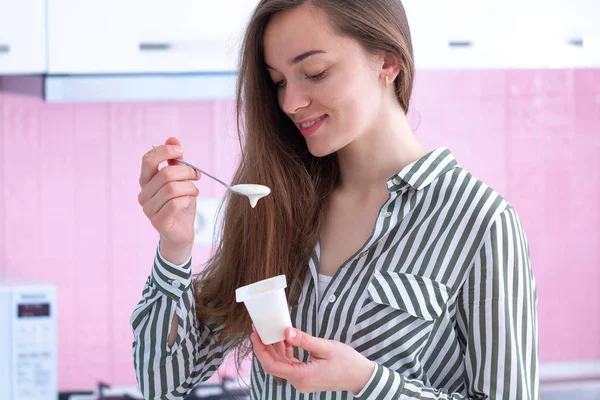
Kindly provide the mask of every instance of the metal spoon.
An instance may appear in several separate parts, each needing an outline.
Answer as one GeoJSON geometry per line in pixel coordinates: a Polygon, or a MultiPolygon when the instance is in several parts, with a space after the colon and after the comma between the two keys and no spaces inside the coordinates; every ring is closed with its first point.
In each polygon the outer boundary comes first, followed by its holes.
{"type": "Polygon", "coordinates": [[[271,191],[269,187],[263,185],[253,184],[246,184],[230,185],[221,180],[216,177],[193,165],[181,159],[175,159],[175,160],[196,170],[218,182],[224,186],[229,190],[234,193],[245,196],[249,199],[251,205],[253,209],[257,204],[258,200],[270,194],[271,191]]]}

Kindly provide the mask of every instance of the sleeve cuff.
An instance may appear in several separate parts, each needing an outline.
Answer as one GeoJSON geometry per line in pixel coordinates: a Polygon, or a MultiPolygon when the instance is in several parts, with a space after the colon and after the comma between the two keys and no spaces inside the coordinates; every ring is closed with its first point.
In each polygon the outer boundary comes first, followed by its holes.
{"type": "Polygon", "coordinates": [[[360,398],[364,396],[364,393],[371,384],[375,377],[378,369],[376,363],[372,363],[376,366],[375,367],[370,378],[366,384],[363,388],[359,393],[355,395],[356,398],[360,398]]]}
{"type": "Polygon", "coordinates": [[[152,272],[152,278],[160,290],[168,296],[174,298],[180,298],[183,292],[190,286],[192,281],[191,272],[191,254],[186,262],[180,265],[176,265],[164,259],[160,252],[160,244],[157,249],[152,272]]]}
{"type": "Polygon", "coordinates": [[[404,378],[398,373],[376,363],[376,367],[369,381],[360,393],[354,396],[357,399],[366,400],[375,398],[379,399],[388,398],[400,398],[405,384],[404,378]]]}
{"type": "Polygon", "coordinates": [[[161,261],[168,266],[172,268],[180,269],[181,270],[185,270],[189,265],[192,257],[190,253],[190,255],[186,261],[183,264],[177,265],[170,262],[163,257],[160,251],[160,242],[157,248],[157,253],[161,261]]]}

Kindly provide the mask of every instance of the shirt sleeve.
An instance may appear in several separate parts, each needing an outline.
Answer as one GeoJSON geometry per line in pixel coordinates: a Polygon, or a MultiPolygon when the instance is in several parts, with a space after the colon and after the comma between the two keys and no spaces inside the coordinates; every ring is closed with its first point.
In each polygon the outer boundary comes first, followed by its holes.
{"type": "Polygon", "coordinates": [[[464,359],[467,376],[465,384],[467,394],[449,393],[426,385],[420,381],[406,378],[394,371],[378,365],[364,389],[355,397],[361,399],[381,398],[406,400],[429,399],[502,399],[539,400],[537,315],[537,291],[530,264],[528,243],[516,212],[511,207],[499,215],[487,235],[466,281],[459,294],[456,327],[464,344],[464,359]]]}
{"type": "Polygon", "coordinates": [[[134,365],[139,387],[145,399],[184,399],[195,386],[211,377],[223,361],[230,348],[217,343],[215,329],[204,325],[196,319],[195,310],[194,292],[191,273],[191,257],[183,265],[175,265],[165,260],[157,249],[152,272],[144,287],[141,300],[134,310],[130,320],[134,334],[133,351],[134,365]],[[167,345],[172,319],[176,313],[178,317],[177,339],[171,348],[167,345]]]}

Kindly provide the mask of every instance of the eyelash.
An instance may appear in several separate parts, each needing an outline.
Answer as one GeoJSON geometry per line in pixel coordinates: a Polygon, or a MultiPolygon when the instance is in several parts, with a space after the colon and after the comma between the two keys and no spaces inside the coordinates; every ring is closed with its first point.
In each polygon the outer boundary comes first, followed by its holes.
{"type": "MultiPolygon", "coordinates": [[[[324,71],[320,73],[315,75],[306,75],[306,78],[311,80],[315,82],[320,80],[324,78],[326,75],[326,71],[324,71]]],[[[284,82],[282,79],[281,81],[275,82],[275,86],[278,88],[282,88],[284,86],[284,82]]]]}
{"type": "Polygon", "coordinates": [[[320,73],[315,75],[309,76],[305,76],[309,79],[315,81],[317,81],[324,78],[326,74],[326,71],[324,71],[320,73]]]}

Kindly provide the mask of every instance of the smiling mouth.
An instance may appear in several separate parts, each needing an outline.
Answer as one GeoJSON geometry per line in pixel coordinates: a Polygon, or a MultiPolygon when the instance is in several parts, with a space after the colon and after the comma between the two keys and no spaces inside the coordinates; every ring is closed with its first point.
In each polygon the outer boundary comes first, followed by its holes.
{"type": "Polygon", "coordinates": [[[311,121],[299,124],[298,125],[299,127],[304,128],[309,128],[317,123],[323,119],[327,115],[323,115],[323,116],[311,121]]]}

